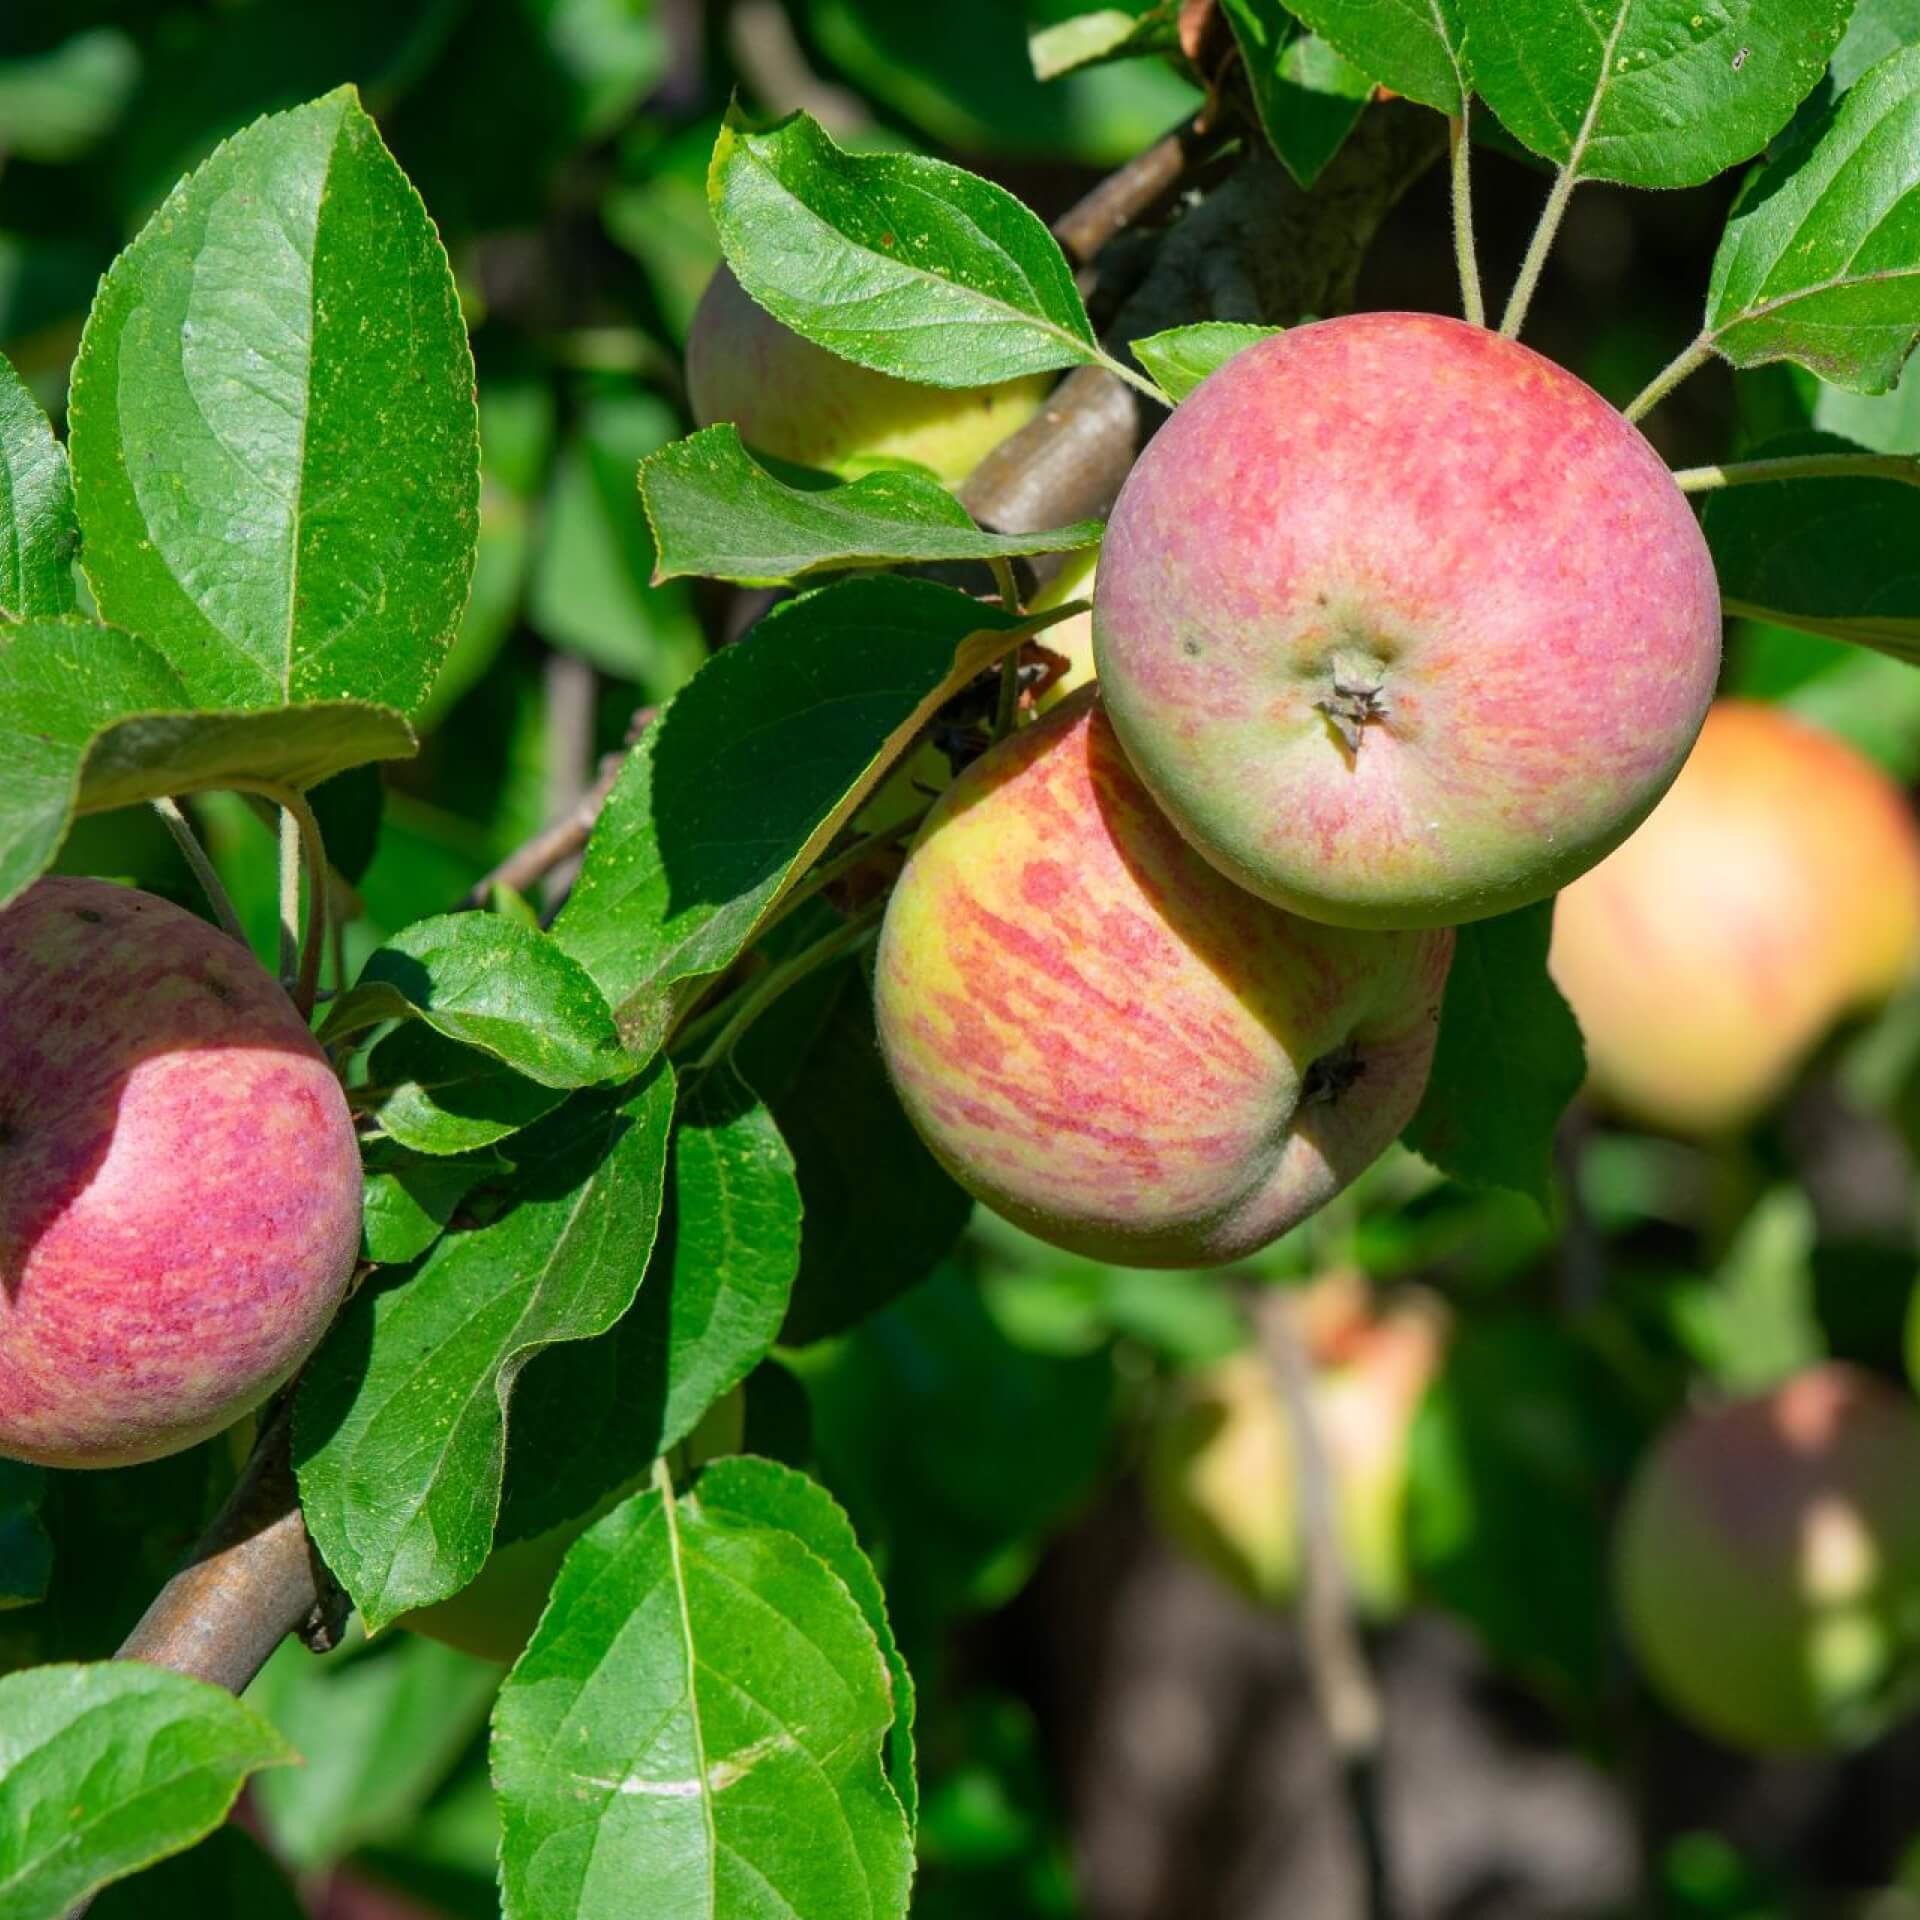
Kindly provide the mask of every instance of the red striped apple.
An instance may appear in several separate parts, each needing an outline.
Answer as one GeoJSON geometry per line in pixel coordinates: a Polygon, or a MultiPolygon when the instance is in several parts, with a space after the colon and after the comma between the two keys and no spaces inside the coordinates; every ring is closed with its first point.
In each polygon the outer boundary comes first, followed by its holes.
{"type": "Polygon", "coordinates": [[[1618,851],[1563,892],[1556,907],[1551,967],[1583,1027],[1594,1093],[1626,1117],[1673,1132],[1706,1136],[1747,1124],[1781,1094],[1808,1053],[1840,1017],[1886,998],[1920,967],[1920,834],[1901,790],[1858,752],[1779,709],[1742,701],[1717,702],[1691,758],[1652,816],[1618,851]]]}
{"type": "Polygon", "coordinates": [[[1120,493],[1100,556],[1094,613],[1095,661],[1112,723],[1143,781],[1194,846],[1237,883],[1290,911],[1341,926],[1407,928],[1466,922],[1545,898],[1626,838],[1678,772],[1712,697],[1721,643],[1715,571],[1690,507],[1645,439],[1600,397],[1556,364],[1485,329],[1426,314],[1370,313],[1304,326],[1246,349],[1200,384],[1150,443],[1120,493]]]}
{"type": "Polygon", "coordinates": [[[1800,1373],[1769,1393],[1688,1415],[1665,1433],[1641,1465],[1622,1513],[1615,1551],[1616,1586],[1625,1632],[1653,1688],[1683,1717],[1729,1745],[1763,1751],[1855,1744],[1920,1701],[1920,1411],[1905,1395],[1850,1365],[1826,1364],[1800,1373]]]}
{"type": "Polygon", "coordinates": [[[886,910],[875,966],[880,1044],[904,1106],[932,1150],[966,1189],[1024,1228],[1063,1247],[1132,1265],[1177,1267],[1229,1262],[1270,1241],[1314,1211],[1377,1157],[1410,1118],[1428,1076],[1451,933],[1361,934],[1298,920],[1237,889],[1188,848],[1138,783],[1090,686],[973,763],[933,809],[886,910]]]}
{"type": "Polygon", "coordinates": [[[0,915],[0,1455],[60,1467],[120,1466],[172,1453],[226,1428],[286,1380],[318,1341],[343,1297],[359,1249],[362,1170],[348,1104],[328,1061],[283,991],[243,947],[194,916],[154,896],[85,878],[41,879],[0,915]]]}
{"type": "Polygon", "coordinates": [[[905,462],[928,469],[949,486],[960,483],[987,453],[1035,416],[1051,385],[1051,376],[1030,376],[978,389],[941,388],[905,381],[842,359],[791,331],[753,300],[724,265],[717,270],[695,313],[685,354],[689,403],[699,426],[731,421],[748,447],[792,462],[852,477],[878,466],[905,462]]]}

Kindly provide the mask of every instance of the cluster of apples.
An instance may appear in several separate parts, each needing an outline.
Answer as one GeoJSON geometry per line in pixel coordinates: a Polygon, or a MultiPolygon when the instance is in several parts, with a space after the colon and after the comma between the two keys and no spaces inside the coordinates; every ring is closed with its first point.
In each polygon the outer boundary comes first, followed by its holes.
{"type": "MultiPolygon", "coordinates": [[[[1040,713],[957,777],[920,830],[887,910],[875,971],[879,1037],[898,1092],[931,1149],[976,1197],[1052,1243],[1125,1263],[1188,1266],[1240,1259],[1323,1205],[1398,1134],[1423,1092],[1455,925],[1559,894],[1551,967],[1586,1033],[1593,1097],[1634,1122],[1705,1138],[1745,1125],[1771,1105],[1837,1018],[1887,997],[1920,960],[1920,839],[1900,791],[1857,753],[1775,708],[1714,699],[1721,609],[1694,515],[1640,435],[1571,374],[1485,331],[1426,316],[1375,314],[1304,327],[1242,354],[1200,386],[1157,434],[1121,492],[1097,563],[1071,568],[1050,598],[1092,591],[1093,609],[1045,636],[1068,665],[1040,713]]],[[[1641,1466],[1615,1551],[1622,1622],[1654,1684],[1679,1711],[1736,1744],[1787,1748],[1863,1736],[1896,1710],[1920,1652],[1920,1513],[1897,1490],[1920,1484],[1920,1415],[1892,1388],[1836,1366],[1677,1421],[1641,1466]]],[[[702,419],[734,418],[750,444],[850,474],[878,455],[955,477],[1037,404],[1030,385],[977,395],[936,397],[832,360],[785,334],[722,272],[693,335],[689,384],[702,419]]],[[[1359,1604],[1382,1617],[1404,1600],[1407,1451],[1418,1403],[1444,1359],[1444,1321],[1421,1299],[1380,1310],[1350,1278],[1315,1287],[1304,1306],[1342,1541],[1359,1604]]],[[[1253,1599],[1284,1604],[1299,1581],[1294,1443],[1266,1365],[1248,1351],[1182,1383],[1158,1432],[1148,1482],[1168,1532],[1253,1599]]]]}

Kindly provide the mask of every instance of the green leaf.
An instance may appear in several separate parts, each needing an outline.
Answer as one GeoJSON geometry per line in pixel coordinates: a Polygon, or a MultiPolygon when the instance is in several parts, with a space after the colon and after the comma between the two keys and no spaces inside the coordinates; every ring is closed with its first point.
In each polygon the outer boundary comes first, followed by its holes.
{"type": "Polygon", "coordinates": [[[1013,1343],[992,1317],[965,1250],[852,1335],[789,1356],[808,1390],[816,1452],[828,1485],[853,1515],[861,1536],[883,1557],[890,1605],[903,1643],[914,1647],[965,1610],[1006,1600],[1032,1566],[1038,1536],[1058,1525],[1093,1485],[1110,1453],[1115,1378],[1108,1351],[1062,1358],[1013,1343]]]}
{"type": "Polygon", "coordinates": [[[751,458],[734,425],[723,422],[675,443],[641,462],[640,494],[660,552],[656,581],[694,574],[755,585],[795,581],[824,570],[977,560],[1076,550],[1098,545],[1102,524],[1089,520],[1046,532],[1003,535],[979,530],[963,506],[936,480],[906,471],[878,471],[846,484],[810,490],[785,484],[751,458]]]}
{"type": "Polygon", "coordinates": [[[1586,1077],[1584,1050],[1576,1020],[1547,972],[1553,905],[1548,901],[1458,929],[1429,1086],[1402,1139],[1442,1172],[1470,1186],[1500,1186],[1524,1193],[1545,1210],[1551,1205],[1553,1140],[1560,1116],[1586,1077]]]}
{"type": "Polygon", "coordinates": [[[1815,1308],[1814,1258],[1817,1227],[1805,1192],[1783,1183],[1763,1195],[1740,1226],[1710,1282],[1680,1281],[1665,1288],[1665,1301],[1694,1365],[1723,1392],[1736,1395],[1764,1390],[1826,1357],[1826,1344],[1815,1308]]]}
{"type": "Polygon", "coordinates": [[[596,397],[556,462],[530,588],[529,619],[548,640],[617,676],[633,681],[656,703],[669,697],[697,671],[709,651],[688,588],[659,586],[654,546],[645,518],[634,509],[635,466],[675,437],[680,424],[666,403],[647,393],[596,397]]]}
{"type": "Polygon", "coordinates": [[[14,626],[0,622],[0,794],[0,906],[13,897],[51,863],[76,814],[106,811],[159,797],[260,782],[302,789],[370,759],[406,757],[415,751],[413,734],[399,714],[384,709],[345,702],[239,714],[184,711],[188,692],[149,645],[119,630],[72,620],[41,620],[14,626]]]}
{"type": "MultiPolygon", "coordinates": [[[[1709,495],[1701,517],[1728,612],[1865,644],[1909,662],[1920,661],[1920,489],[1892,479],[1827,478],[1782,481],[1725,488],[1709,495]]],[[[1768,441],[1754,452],[1760,458],[1819,451],[1862,451],[1834,435],[1796,432],[1768,441]]]]}
{"type": "Polygon", "coordinates": [[[1457,0],[1470,54],[1472,86],[1517,139],[1575,176],[1649,187],[1698,185],[1761,150],[1818,83],[1845,26],[1853,0],[1567,0],[1519,7],[1510,0],[1457,0]]]}
{"type": "Polygon", "coordinates": [[[694,1488],[703,1514],[728,1516],[744,1524],[782,1529],[800,1539],[837,1575],[860,1608],[879,1645],[891,1677],[896,1713],[888,1744],[888,1773],[912,1826],[918,1809],[913,1740],[915,1694],[912,1679],[890,1625],[884,1591],[847,1515],[826,1489],[802,1472],[768,1459],[734,1456],[712,1462],[701,1471],[694,1488]]]}
{"type": "Polygon", "coordinates": [[[1355,65],[1392,90],[1449,115],[1460,115],[1469,88],[1462,19],[1464,0],[1292,0],[1291,11],[1355,65]]]}
{"type": "MultiPolygon", "coordinates": [[[[105,1890],[87,1910],[89,1920],[172,1920],[185,1915],[197,1920],[309,1920],[288,1878],[264,1848],[237,1825],[228,1822],[190,1849],[105,1890]]],[[[277,1770],[259,1776],[255,1791],[298,1774],[299,1769],[277,1770]]]]}
{"type": "Polygon", "coordinates": [[[351,697],[410,711],[421,703],[449,646],[469,587],[477,529],[478,465],[472,364],[446,254],[421,204],[349,88],[253,125],[221,146],[172,193],[104,279],[80,345],[70,407],[74,483],[88,577],[101,613],[155,642],[186,680],[195,705],[248,708],[351,697]]]}
{"type": "Polygon", "coordinates": [[[501,1870],[506,1920],[564,1912],[581,1920],[629,1920],[635,1887],[645,1885],[650,1912],[666,1915],[818,1914],[840,1920],[891,1920],[905,1913],[912,1866],[908,1821],[883,1767],[882,1748],[896,1711],[887,1664],[873,1630],[843,1580],[797,1536],[657,1491],[633,1497],[590,1530],[570,1552],[538,1631],[503,1689],[494,1720],[493,1769],[502,1808],[501,1870]]]}
{"type": "Polygon", "coordinates": [[[19,626],[0,625],[0,763],[7,771],[0,783],[0,907],[21,892],[53,859],[76,810],[87,749],[103,730],[132,713],[182,705],[186,691],[161,656],[131,635],[78,622],[43,621],[19,626]]]}
{"type": "Polygon", "coordinates": [[[483,1724],[500,1680],[500,1668],[424,1637],[403,1633],[370,1645],[362,1639],[319,1660],[291,1638],[284,1642],[247,1692],[247,1702],[270,1719],[306,1757],[306,1765],[264,1776],[252,1792],[277,1852],[302,1874],[325,1869],[368,1842],[405,1832],[483,1724]]]}
{"type": "Polygon", "coordinates": [[[1541,1316],[1514,1314],[1467,1322],[1450,1342],[1446,1362],[1416,1418],[1409,1456],[1409,1548],[1420,1589],[1473,1627],[1496,1659],[1567,1706],[1598,1709],[1617,1683],[1607,1564],[1609,1525],[1639,1437],[1630,1410],[1609,1374],[1571,1333],[1541,1316]]]}
{"type": "Polygon", "coordinates": [[[1278,0],[1222,0],[1222,7],[1240,52],[1260,123],[1273,150],[1299,185],[1309,187],[1344,143],[1373,94],[1375,81],[1322,37],[1306,30],[1278,0]]]}
{"type": "Polygon", "coordinates": [[[1829,62],[1828,83],[1836,96],[1850,89],[1867,71],[1898,50],[1920,44],[1920,0],[1855,0],[1845,34],[1829,62]]]}
{"type": "Polygon", "coordinates": [[[740,1383],[768,1352],[780,1331],[799,1259],[801,1206],[791,1158],[769,1111],[727,1065],[720,1065],[683,1089],[673,1142],[667,1199],[648,1272],[632,1311],[604,1339],[562,1347],[543,1357],[523,1378],[497,1539],[504,1541],[533,1537],[590,1511],[688,1436],[711,1406],[740,1383]]]}
{"type": "Polygon", "coordinates": [[[354,988],[331,1008],[320,1034],[324,1043],[393,1018],[417,1018],[450,1040],[491,1055],[542,1086],[575,1089],[619,1074],[626,1061],[605,1000],[585,969],[544,933],[496,913],[462,913],[417,920],[368,957],[354,988]]]}
{"type": "Polygon", "coordinates": [[[141,65],[139,50],[126,32],[104,26],[77,33],[45,52],[0,60],[0,136],[10,154],[42,163],[63,164],[80,158],[114,127],[136,89],[141,65]]]}
{"type": "Polygon", "coordinates": [[[28,619],[69,615],[76,605],[72,566],[79,544],[66,457],[30,390],[4,355],[0,357],[0,617],[28,619]]]}
{"type": "Polygon", "coordinates": [[[1208,376],[1245,349],[1266,338],[1285,332],[1283,328],[1235,322],[1203,322],[1162,331],[1131,342],[1133,353],[1175,404],[1184,399],[1208,376]]]}
{"type": "Polygon", "coordinates": [[[942,703],[1048,616],[1022,620],[931,583],[878,577],[845,582],[779,607],[744,639],[718,653],[647,731],[620,774],[588,846],[580,877],[552,932],[599,982],[633,1054],[642,1055],[660,1043],[694,983],[731,964],[876,783],[889,763],[942,703]]]}
{"type": "Polygon", "coordinates": [[[423,1255],[446,1228],[460,1204],[477,1184],[495,1181],[512,1171],[509,1161],[485,1152],[464,1158],[423,1157],[377,1139],[367,1144],[363,1200],[362,1256],[379,1265],[402,1265],[423,1255]]]}
{"type": "Polygon", "coordinates": [[[23,1463],[0,1459],[0,1610],[36,1604],[45,1598],[54,1560],[52,1544],[38,1512],[46,1490],[45,1470],[23,1463]]]}
{"type": "Polygon", "coordinates": [[[57,1920],[92,1891],[190,1845],[220,1823],[249,1772],[294,1760],[294,1754],[268,1722],[217,1687],[162,1669],[132,1662],[42,1666],[0,1678],[0,1911],[10,1920],[57,1920]]]}
{"type": "Polygon", "coordinates": [[[803,1208],[800,1263],[782,1339],[803,1344],[845,1331],[921,1281],[952,1248],[969,1219],[973,1202],[930,1154],[900,1106],[877,1048],[869,984],[857,961],[822,970],[790,991],[750,1029],[736,1058],[743,1075],[766,1097],[794,1158],[803,1208]]]}
{"type": "Polygon", "coordinates": [[[742,286],[784,324],[842,357],[881,372],[940,387],[973,388],[1043,371],[1098,362],[1100,353],[1065,256],[1038,217],[1005,190],[949,164],[912,154],[846,154],[807,115],[796,114],[766,133],[753,133],[731,112],[716,144],[709,179],[709,200],[727,259],[742,286]]]}
{"type": "Polygon", "coordinates": [[[450,1041],[423,1023],[407,1023],[380,1040],[367,1058],[369,1084],[384,1091],[371,1112],[384,1133],[399,1145],[417,1153],[442,1156],[467,1153],[496,1143],[541,1119],[560,1105],[565,1093],[527,1078],[491,1055],[450,1041]]]}
{"type": "Polygon", "coordinates": [[[1034,76],[1043,83],[1091,65],[1179,51],[1177,20],[1173,0],[1161,0],[1141,14],[1110,7],[1077,15],[1031,32],[1027,43],[1034,76]]]}
{"type": "Polygon", "coordinates": [[[500,1495],[509,1402],[519,1370],[542,1346],[604,1334],[631,1305],[654,1240],[665,1172],[674,1087],[665,1068],[657,1068],[619,1100],[579,1099],[518,1146],[515,1205],[492,1225],[443,1238],[409,1279],[362,1290],[303,1375],[296,1413],[296,1458],[303,1506],[317,1545],[373,1632],[409,1609],[449,1597],[478,1573],[490,1550],[500,1495]]]}
{"type": "Polygon", "coordinates": [[[1911,47],[1881,63],[1846,93],[1824,126],[1788,146],[1749,179],[1714,260],[1703,340],[1739,368],[1788,358],[1826,380],[1861,393],[1881,393],[1893,386],[1920,330],[1920,47],[1911,47]]]}

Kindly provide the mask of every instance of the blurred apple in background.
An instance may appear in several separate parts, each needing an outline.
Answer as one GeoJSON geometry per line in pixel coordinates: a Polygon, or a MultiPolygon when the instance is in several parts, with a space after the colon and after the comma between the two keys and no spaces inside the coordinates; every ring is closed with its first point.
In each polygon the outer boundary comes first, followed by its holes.
{"type": "Polygon", "coordinates": [[[1920,1701],[1920,1410],[1906,1394],[1855,1367],[1834,1363],[1806,1369],[1765,1394],[1685,1415],[1655,1442],[1628,1492],[1615,1544],[1615,1582],[1623,1629],[1652,1687],[1677,1714],[1731,1746],[1766,1751],[1853,1745],[1872,1737],[1920,1701]]]}
{"type": "Polygon", "coordinates": [[[1779,1097],[1814,1046],[1841,1017],[1889,998],[1920,965],[1920,841],[1911,808],[1897,786],[1857,751],[1776,707],[1727,699],[1716,703],[1690,759],[1650,818],[1622,847],[1563,891],[1557,904],[1551,967],[1585,1034],[1592,1089],[1602,1102],[1635,1122],[1686,1135],[1711,1135],[1746,1125],[1779,1097]]]}
{"type": "MultiPolygon", "coordinates": [[[[1409,1442],[1416,1411],[1443,1358],[1444,1324],[1437,1302],[1407,1292],[1382,1305],[1359,1274],[1341,1271],[1317,1282],[1298,1302],[1299,1323],[1315,1372],[1315,1410],[1334,1485],[1341,1542],[1355,1599],[1372,1618],[1389,1617],[1405,1603],[1408,1579],[1404,1534],[1409,1442]]],[[[1154,1510],[1171,1539],[1243,1593],[1262,1604],[1285,1605],[1299,1589],[1300,1565],[1296,1464],[1288,1415],[1267,1359],[1248,1348],[1183,1381],[1149,1451],[1148,1488],[1154,1510]]]]}

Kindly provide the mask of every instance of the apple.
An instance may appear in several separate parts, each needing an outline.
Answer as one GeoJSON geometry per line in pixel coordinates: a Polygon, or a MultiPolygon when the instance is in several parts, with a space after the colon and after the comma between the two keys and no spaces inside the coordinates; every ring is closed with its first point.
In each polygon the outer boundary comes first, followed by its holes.
{"type": "MultiPolygon", "coordinates": [[[[1358,1274],[1338,1273],[1315,1283],[1302,1300],[1305,1342],[1314,1368],[1314,1409],[1334,1491],[1339,1537],[1353,1596],[1369,1618],[1388,1619],[1404,1605],[1409,1584],[1404,1532],[1411,1433],[1417,1410],[1442,1358],[1445,1332],[1436,1306],[1419,1295],[1406,1295],[1380,1310],[1358,1274]]],[[[1171,1412],[1152,1438],[1147,1480],[1153,1507],[1170,1538],[1246,1596],[1264,1605],[1285,1605],[1295,1597],[1300,1577],[1299,1514],[1289,1416],[1267,1360],[1247,1349],[1191,1376],[1179,1385],[1171,1412]]]]}
{"type": "Polygon", "coordinates": [[[1766,1394],[1685,1415],[1662,1435],[1642,1462],[1623,1508],[1615,1544],[1615,1581],[1623,1628],[1652,1688],[1682,1717],[1728,1745],[1761,1752],[1852,1745],[1871,1737],[1920,1700],[1920,1413],[1903,1393],[1852,1366],[1832,1362],[1805,1370],[1766,1394]]]}
{"type": "Polygon", "coordinates": [[[1624,840],[1676,775],[1710,703],[1720,655],[1720,607],[1714,569],[1690,507],[1643,436],[1595,393],[1556,364],[1483,328],[1428,314],[1369,313],[1303,326],[1245,349],[1199,385],[1154,437],[1121,489],[1101,552],[1093,618],[1097,671],[1114,728],[1143,781],[1193,845],[1237,883],[1294,913],[1345,927],[1410,928],[1467,922],[1545,898],[1624,840]]]}
{"type": "Polygon", "coordinates": [[[171,1454],[220,1431],[257,1406],[299,1366],[326,1330],[353,1274],[360,1238],[362,1173],[352,1118],[332,1066],[285,994],[242,946],[191,914],[154,896],[91,879],[40,879],[0,915],[0,1455],[57,1467],[115,1467],[171,1454]]]}
{"type": "Polygon", "coordinates": [[[882,1051],[905,1109],[930,1148],[966,1190],[1041,1239],[1097,1258],[1141,1266],[1202,1266],[1234,1260],[1272,1240],[1321,1206],[1377,1157],[1410,1118],[1426,1083],[1452,940],[1450,931],[1369,935],[1300,921],[1235,888],[1176,834],[1137,780],[1091,686],[971,764],[941,799],[918,834],[884,917],[876,960],[876,1014],[882,1051]]]}
{"type": "MultiPolygon", "coordinates": [[[[1066,662],[1064,669],[1035,701],[1036,710],[1043,713],[1060,704],[1072,693],[1095,679],[1092,638],[1092,615],[1090,611],[1077,613],[1041,632],[1037,643],[1066,662]]],[[[1029,611],[1046,612],[1077,599],[1091,599],[1097,580],[1097,549],[1069,556],[1061,571],[1030,600],[1029,611]]]]}
{"type": "Polygon", "coordinates": [[[749,296],[724,264],[713,276],[694,314],[685,355],[690,408],[700,427],[730,420],[750,448],[792,462],[853,477],[874,467],[906,463],[927,469],[947,485],[959,484],[989,451],[1035,416],[1050,388],[1051,376],[1037,375],[976,389],[941,388],[907,381],[843,360],[787,328],[749,296]]]}
{"type": "Polygon", "coordinates": [[[1857,751],[1777,708],[1730,699],[1715,704],[1691,758],[1649,819],[1622,847],[1564,891],[1556,905],[1551,970],[1584,1029],[1592,1086],[1601,1101],[1635,1121],[1680,1134],[1708,1137],[1749,1123],[1782,1093],[1809,1052],[1840,1017],[1882,1001],[1920,968],[1920,834],[1901,790],[1857,751]]]}

